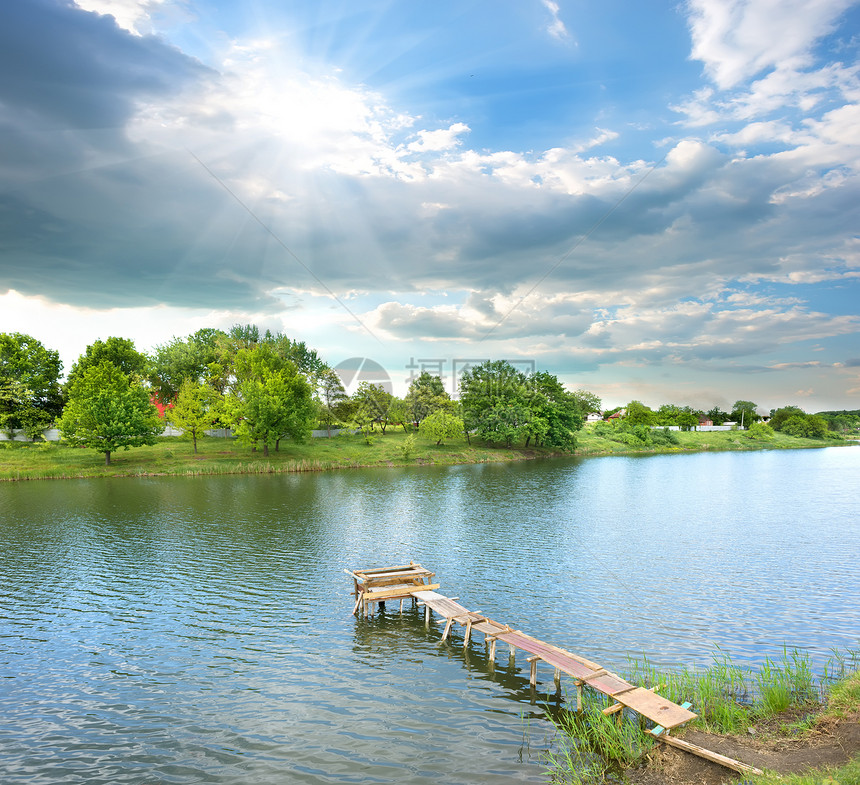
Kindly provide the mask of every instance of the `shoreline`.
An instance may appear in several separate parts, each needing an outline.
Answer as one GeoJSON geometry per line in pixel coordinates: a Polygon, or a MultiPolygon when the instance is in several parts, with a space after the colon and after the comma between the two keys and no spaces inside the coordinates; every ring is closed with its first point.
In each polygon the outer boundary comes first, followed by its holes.
{"type": "Polygon", "coordinates": [[[409,445],[404,432],[377,433],[367,440],[360,435],[313,439],[303,444],[290,443],[266,456],[231,441],[210,437],[200,441],[200,451],[194,455],[190,441],[179,437],[161,437],[155,445],[113,453],[111,464],[106,466],[102,454],[90,449],[69,447],[60,443],[0,442],[0,481],[12,482],[45,479],[89,479],[97,477],[185,477],[220,475],[271,474],[334,471],[348,469],[391,468],[409,466],[447,466],[562,458],[632,457],[709,452],[811,449],[835,446],[858,446],[858,440],[793,438],[779,433],[772,438],[759,440],[748,438],[743,431],[715,432],[674,432],[678,443],[653,445],[623,443],[595,435],[587,428],[577,434],[577,448],[571,452],[539,447],[503,447],[459,441],[450,444],[436,445],[420,438],[409,445]]]}

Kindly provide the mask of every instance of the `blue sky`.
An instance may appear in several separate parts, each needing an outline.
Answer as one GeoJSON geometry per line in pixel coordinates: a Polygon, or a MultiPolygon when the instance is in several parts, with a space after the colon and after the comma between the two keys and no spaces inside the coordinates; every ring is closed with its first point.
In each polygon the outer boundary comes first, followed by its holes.
{"type": "Polygon", "coordinates": [[[354,356],[375,359],[387,369],[400,393],[414,370],[441,371],[449,390],[464,359],[506,358],[551,371],[572,387],[593,390],[610,406],[630,401],[728,407],[738,398],[754,400],[762,411],[790,403],[807,409],[860,408],[860,132],[860,4],[842,0],[688,0],[684,2],[525,0],[514,2],[212,2],[208,0],[15,0],[0,7],[0,331],[26,331],[61,352],[67,369],[91,341],[113,335],[130,337],[144,350],[204,327],[251,321],[306,341],[333,365],[354,356]]]}

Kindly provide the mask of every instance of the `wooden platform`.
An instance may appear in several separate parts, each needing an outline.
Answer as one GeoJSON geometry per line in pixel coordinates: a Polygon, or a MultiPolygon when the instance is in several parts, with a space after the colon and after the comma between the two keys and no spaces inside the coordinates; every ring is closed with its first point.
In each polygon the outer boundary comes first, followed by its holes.
{"type": "Polygon", "coordinates": [[[346,572],[354,578],[355,613],[372,614],[372,603],[410,598],[424,605],[428,623],[432,610],[444,618],[445,626],[441,641],[447,640],[455,624],[465,627],[464,648],[469,642],[473,632],[482,633],[490,648],[490,659],[494,660],[497,642],[509,645],[511,656],[519,649],[531,655],[528,659],[531,667],[530,682],[536,684],[538,663],[542,662],[554,667],[556,680],[562,672],[573,678],[579,690],[585,685],[615,700],[616,709],[629,708],[668,730],[696,718],[696,714],[646,689],[633,685],[596,663],[493,620],[478,612],[469,610],[454,599],[438,593],[439,583],[431,583],[434,573],[415,563],[393,567],[361,569],[346,572]]]}
{"type": "Polygon", "coordinates": [[[577,688],[577,707],[581,706],[581,688],[588,687],[607,696],[611,701],[603,713],[620,715],[626,707],[657,724],[651,732],[658,740],[734,769],[742,774],[761,773],[758,769],[670,736],[669,731],[697,717],[689,708],[689,704],[678,705],[657,694],[656,689],[647,689],[633,685],[596,663],[495,621],[476,611],[470,611],[458,602],[437,592],[441,584],[430,582],[436,574],[415,563],[395,567],[345,571],[354,578],[355,613],[372,614],[373,604],[391,600],[402,600],[409,598],[425,607],[425,617],[429,624],[432,610],[444,618],[445,626],[441,642],[447,640],[454,624],[465,626],[464,647],[468,646],[472,632],[482,632],[490,649],[490,660],[494,662],[496,645],[500,641],[509,646],[512,658],[518,649],[530,654],[530,684],[536,684],[538,662],[543,662],[554,667],[556,682],[562,672],[572,677],[577,688]]]}

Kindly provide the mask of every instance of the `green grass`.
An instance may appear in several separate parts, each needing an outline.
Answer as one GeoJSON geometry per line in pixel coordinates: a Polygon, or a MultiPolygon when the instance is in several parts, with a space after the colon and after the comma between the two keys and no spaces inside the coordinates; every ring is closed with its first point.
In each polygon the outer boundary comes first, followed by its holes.
{"type": "MultiPolygon", "coordinates": [[[[272,449],[268,457],[227,439],[204,437],[198,441],[199,454],[193,455],[191,441],[183,438],[161,438],[156,445],[114,452],[109,467],[104,466],[104,455],[91,449],[74,448],[54,443],[0,442],[0,480],[168,475],[179,476],[317,471],[347,468],[416,465],[444,465],[489,462],[503,462],[561,455],[557,450],[542,448],[509,448],[481,443],[477,438],[470,444],[461,438],[439,446],[417,434],[405,434],[402,429],[389,429],[384,437],[377,430],[370,445],[362,435],[312,439],[303,444],[284,442],[277,453],[272,449]]],[[[642,446],[623,444],[597,436],[589,426],[578,434],[575,455],[586,456],[650,452],[672,453],[717,450],[777,449],[828,446],[835,442],[789,437],[781,434],[761,442],[745,438],[740,432],[677,432],[678,445],[642,446]]]]}
{"type": "Polygon", "coordinates": [[[777,432],[769,439],[752,439],[747,437],[744,431],[730,431],[708,432],[684,431],[670,432],[677,440],[678,444],[663,444],[645,445],[627,444],[601,436],[596,433],[593,425],[587,425],[577,436],[577,455],[600,455],[634,453],[679,453],[695,451],[742,451],[772,449],[796,449],[843,445],[855,445],[850,441],[835,441],[831,439],[814,439],[794,437],[777,432]]]}
{"type": "Polygon", "coordinates": [[[760,785],[860,785],[860,756],[858,756],[842,767],[827,768],[798,774],[781,775],[773,772],[768,772],[763,775],[749,777],[747,781],[760,785]]]}
{"type": "Polygon", "coordinates": [[[409,436],[401,430],[393,432],[389,429],[385,437],[377,433],[370,446],[361,435],[311,439],[303,444],[283,442],[278,452],[271,450],[268,456],[237,444],[235,440],[207,437],[198,440],[198,454],[194,455],[191,441],[181,438],[163,437],[156,444],[112,453],[110,466],[104,466],[104,455],[91,449],[69,447],[61,443],[20,443],[0,442],[0,480],[170,475],[187,476],[222,474],[250,474],[317,471],[360,467],[455,464],[511,461],[559,454],[547,449],[509,449],[460,440],[438,446],[418,435],[409,436]]]}
{"type": "Polygon", "coordinates": [[[757,671],[734,663],[728,655],[719,650],[713,656],[712,664],[704,670],[692,670],[685,668],[674,671],[660,671],[645,658],[630,661],[628,679],[633,683],[647,687],[661,685],[660,694],[677,703],[689,700],[699,717],[698,723],[704,730],[717,733],[741,733],[758,720],[770,718],[792,707],[815,706],[827,686],[813,675],[809,654],[785,647],[779,659],[767,658],[757,671]]]}
{"type": "Polygon", "coordinates": [[[550,718],[556,730],[554,744],[547,751],[544,758],[551,781],[579,785],[598,785],[609,779],[617,779],[625,767],[640,759],[656,742],[639,724],[626,717],[607,716],[602,713],[603,702],[587,692],[584,696],[585,704],[582,713],[563,711],[555,718],[550,718]]]}
{"type": "MultiPolygon", "coordinates": [[[[826,722],[829,718],[841,719],[847,716],[860,716],[860,671],[856,670],[852,673],[844,673],[847,659],[848,667],[860,667],[860,651],[850,651],[847,656],[835,655],[836,667],[843,669],[843,676],[837,681],[829,686],[826,707],[811,723],[806,723],[808,728],[813,728],[819,722],[826,722]]],[[[860,785],[860,754],[843,766],[827,768],[798,774],[782,775],[771,772],[748,778],[755,785],[860,785]]]]}
{"type": "MultiPolygon", "coordinates": [[[[691,724],[713,733],[743,734],[755,723],[770,719],[791,708],[809,709],[810,714],[779,729],[793,736],[813,728],[821,719],[830,716],[838,718],[860,711],[860,650],[832,656],[818,680],[813,673],[809,657],[805,652],[785,647],[780,658],[769,659],[757,670],[738,665],[718,649],[709,667],[701,670],[681,669],[668,671],[657,668],[645,658],[629,660],[627,679],[632,683],[649,688],[658,686],[660,694],[677,703],[690,701],[700,718],[691,724]],[[822,701],[827,697],[826,707],[822,712],[822,701]]],[[[550,781],[592,785],[619,779],[622,769],[641,759],[655,741],[645,730],[645,723],[633,713],[625,711],[620,722],[601,713],[606,700],[587,690],[583,715],[564,710],[555,721],[556,737],[546,756],[550,781]]],[[[836,771],[818,773],[811,779],[781,779],[755,778],[757,785],[787,784],[792,785],[860,785],[856,761],[836,771]]]]}

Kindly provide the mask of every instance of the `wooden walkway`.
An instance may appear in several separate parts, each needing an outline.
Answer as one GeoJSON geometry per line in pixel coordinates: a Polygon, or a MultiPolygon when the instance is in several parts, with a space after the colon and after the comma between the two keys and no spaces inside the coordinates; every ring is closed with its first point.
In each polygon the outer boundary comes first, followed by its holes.
{"type": "Polygon", "coordinates": [[[468,646],[472,633],[482,633],[490,649],[490,659],[494,661],[497,642],[507,644],[513,657],[517,649],[529,654],[531,685],[537,684],[537,664],[541,662],[554,667],[556,682],[562,672],[573,678],[578,690],[577,699],[579,708],[582,704],[581,687],[587,686],[612,698],[614,703],[605,710],[608,715],[629,707],[667,731],[698,717],[686,706],[680,706],[658,695],[654,691],[635,686],[597,664],[586,659],[489,618],[479,612],[470,611],[455,600],[436,592],[440,584],[431,582],[435,574],[418,564],[411,563],[394,567],[345,571],[354,578],[355,613],[372,613],[373,603],[400,601],[411,598],[424,606],[429,623],[431,609],[446,620],[442,640],[447,640],[455,623],[465,627],[464,647],[468,646]]]}
{"type": "MultiPolygon", "coordinates": [[[[465,626],[464,647],[468,645],[472,632],[482,632],[490,647],[490,659],[494,659],[496,646],[499,641],[508,645],[512,655],[518,649],[532,655],[526,659],[530,664],[530,684],[537,684],[537,664],[542,662],[555,668],[556,680],[561,672],[573,678],[577,687],[587,686],[612,698],[617,706],[616,711],[626,707],[646,717],[667,730],[683,724],[697,717],[695,713],[660,696],[654,692],[631,684],[614,673],[584,658],[495,621],[479,613],[471,612],[435,591],[420,590],[412,593],[416,600],[444,617],[446,622],[442,640],[446,640],[454,623],[465,626]]],[[[581,706],[581,696],[577,702],[581,706]]]]}
{"type": "Polygon", "coordinates": [[[616,714],[620,717],[625,707],[656,723],[651,733],[659,740],[745,774],[762,774],[756,768],[670,736],[669,731],[696,718],[689,703],[678,705],[662,697],[654,690],[635,686],[596,663],[495,621],[476,611],[470,611],[455,600],[436,592],[441,584],[432,582],[436,574],[411,561],[409,565],[344,571],[353,577],[355,604],[352,612],[368,616],[375,604],[399,600],[401,610],[404,599],[410,599],[425,606],[425,618],[429,625],[432,610],[444,618],[445,626],[440,643],[448,639],[454,624],[465,627],[463,648],[468,646],[474,631],[483,634],[489,647],[490,662],[494,662],[497,643],[508,644],[512,658],[518,649],[531,655],[526,659],[530,664],[530,684],[537,685],[537,664],[542,662],[554,667],[556,684],[562,672],[572,677],[577,688],[577,709],[582,708],[582,689],[586,686],[609,697],[611,703],[602,712],[607,715],[616,714]]]}

